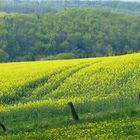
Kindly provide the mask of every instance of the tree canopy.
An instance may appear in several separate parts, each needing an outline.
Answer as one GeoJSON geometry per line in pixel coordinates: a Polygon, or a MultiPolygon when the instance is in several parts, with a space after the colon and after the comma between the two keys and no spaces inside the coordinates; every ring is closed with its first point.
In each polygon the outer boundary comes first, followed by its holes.
{"type": "Polygon", "coordinates": [[[5,57],[7,61],[17,61],[32,60],[36,60],[52,56],[59,56],[64,56],[68,53],[69,56],[76,57],[87,57],[102,56],[117,55],[140,51],[140,19],[136,17],[123,14],[114,13],[109,11],[104,10],[78,9],[66,9],[56,13],[47,13],[15,14],[8,14],[4,13],[0,14],[0,49],[4,51],[9,57],[5,57]]]}

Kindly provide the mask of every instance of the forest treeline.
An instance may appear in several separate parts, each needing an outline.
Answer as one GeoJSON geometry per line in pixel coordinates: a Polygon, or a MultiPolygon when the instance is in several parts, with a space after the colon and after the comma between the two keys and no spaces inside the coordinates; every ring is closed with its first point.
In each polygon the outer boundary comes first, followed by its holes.
{"type": "Polygon", "coordinates": [[[140,51],[140,18],[133,16],[115,13],[109,11],[103,10],[97,10],[85,9],[87,10],[79,9],[66,9],[60,12],[52,13],[48,13],[40,14],[42,13],[20,14],[17,13],[13,14],[0,13],[0,62],[11,61],[25,61],[29,60],[50,59],[73,58],[89,57],[104,56],[117,55],[136,52],[140,51]]]}

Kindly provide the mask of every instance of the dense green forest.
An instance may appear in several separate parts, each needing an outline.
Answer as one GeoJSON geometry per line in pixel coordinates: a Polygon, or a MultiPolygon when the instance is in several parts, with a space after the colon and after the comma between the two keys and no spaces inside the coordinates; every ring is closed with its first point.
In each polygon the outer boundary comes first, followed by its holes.
{"type": "Polygon", "coordinates": [[[24,14],[13,14],[1,13],[0,16],[0,61],[18,61],[37,60],[45,58],[50,59],[84,57],[104,56],[117,55],[135,52],[138,52],[140,49],[140,18],[133,16],[115,13],[108,11],[101,10],[81,9],[66,9],[60,12],[52,13],[46,13],[42,14],[38,13],[24,14]]]}

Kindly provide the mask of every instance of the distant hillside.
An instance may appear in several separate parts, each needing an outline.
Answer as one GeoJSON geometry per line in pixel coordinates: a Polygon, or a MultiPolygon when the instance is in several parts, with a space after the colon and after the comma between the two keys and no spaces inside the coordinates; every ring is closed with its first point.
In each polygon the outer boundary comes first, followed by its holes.
{"type": "Polygon", "coordinates": [[[79,58],[83,57],[104,56],[117,55],[136,52],[140,51],[140,20],[139,18],[122,14],[119,14],[104,10],[78,9],[68,9],[55,13],[42,14],[38,13],[26,14],[13,14],[1,13],[0,16],[0,61],[24,61],[44,59],[56,59],[79,58]]]}
{"type": "Polygon", "coordinates": [[[109,9],[115,11],[127,13],[135,15],[140,15],[140,3],[134,0],[130,2],[119,1],[107,0],[109,1],[99,0],[92,0],[94,1],[88,0],[84,0],[86,1],[80,0],[42,0],[0,0],[0,11],[11,12],[29,13],[34,12],[55,12],[61,10],[65,8],[79,7],[84,8],[98,8],[109,9]]]}

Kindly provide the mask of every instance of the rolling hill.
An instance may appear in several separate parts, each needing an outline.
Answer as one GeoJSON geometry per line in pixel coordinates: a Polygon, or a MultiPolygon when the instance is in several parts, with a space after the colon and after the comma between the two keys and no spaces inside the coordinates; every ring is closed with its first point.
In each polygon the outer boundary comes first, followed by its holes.
{"type": "Polygon", "coordinates": [[[40,1],[36,0],[11,0],[0,0],[0,11],[10,12],[27,13],[38,12],[42,13],[51,12],[56,12],[66,8],[71,8],[73,7],[78,8],[76,7],[85,8],[94,8],[109,9],[113,11],[115,11],[132,14],[135,15],[140,15],[140,5],[139,0],[101,0],[63,0],[50,0],[44,0],[40,1]]]}
{"type": "Polygon", "coordinates": [[[7,134],[3,133],[0,127],[0,139],[122,139],[136,139],[140,138],[139,132],[140,128],[140,106],[138,96],[140,93],[140,53],[133,54],[120,56],[79,59],[64,60],[46,61],[28,62],[6,63],[0,64],[0,120],[8,129],[7,134]],[[73,102],[81,120],[76,122],[71,120],[67,104],[67,103],[71,101],[73,102]]]}

